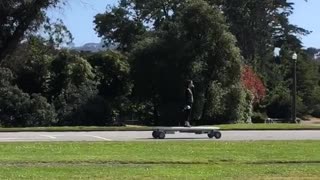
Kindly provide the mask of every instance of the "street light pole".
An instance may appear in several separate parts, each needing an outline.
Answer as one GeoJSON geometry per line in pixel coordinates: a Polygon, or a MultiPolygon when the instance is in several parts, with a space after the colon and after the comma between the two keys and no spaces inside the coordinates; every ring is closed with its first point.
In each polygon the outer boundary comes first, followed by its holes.
{"type": "Polygon", "coordinates": [[[292,93],[293,91],[292,97],[293,95],[292,100],[292,123],[296,123],[296,94],[297,80],[296,71],[297,57],[298,57],[296,53],[294,53],[292,57],[293,61],[294,61],[293,70],[293,89],[292,93]]]}

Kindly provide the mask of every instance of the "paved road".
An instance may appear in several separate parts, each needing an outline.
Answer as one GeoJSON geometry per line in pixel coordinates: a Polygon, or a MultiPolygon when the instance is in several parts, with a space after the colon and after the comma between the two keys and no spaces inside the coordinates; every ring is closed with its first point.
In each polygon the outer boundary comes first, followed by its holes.
{"type": "MultiPolygon", "coordinates": [[[[144,131],[142,132],[29,132],[7,133],[0,133],[0,142],[26,142],[59,141],[164,141],[162,140],[156,140],[152,139],[151,132],[144,131]]],[[[213,139],[209,139],[206,134],[201,135],[189,134],[182,134],[178,133],[173,135],[168,133],[165,140],[169,141],[176,140],[200,140],[223,141],[227,141],[268,140],[320,140],[320,131],[222,131],[222,138],[219,140],[213,139]]]]}

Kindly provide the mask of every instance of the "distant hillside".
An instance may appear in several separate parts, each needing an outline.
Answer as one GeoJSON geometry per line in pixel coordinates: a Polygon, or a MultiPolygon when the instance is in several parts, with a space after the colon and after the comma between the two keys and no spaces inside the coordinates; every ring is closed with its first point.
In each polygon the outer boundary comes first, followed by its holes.
{"type": "Polygon", "coordinates": [[[73,47],[70,49],[73,49],[77,51],[81,51],[94,52],[104,51],[108,49],[114,49],[117,47],[113,46],[108,48],[104,47],[104,45],[101,41],[101,43],[87,43],[82,46],[77,47],[73,47]]]}

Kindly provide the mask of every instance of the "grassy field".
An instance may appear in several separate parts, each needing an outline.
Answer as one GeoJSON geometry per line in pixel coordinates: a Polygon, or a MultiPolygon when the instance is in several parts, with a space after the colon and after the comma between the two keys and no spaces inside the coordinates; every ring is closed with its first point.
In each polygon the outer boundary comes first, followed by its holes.
{"type": "MultiPolygon", "coordinates": [[[[37,127],[15,128],[0,128],[0,132],[34,132],[53,131],[57,132],[62,131],[147,131],[151,130],[151,127],[143,126],[134,126],[112,127],[98,127],[94,126],[90,127],[85,127],[77,126],[75,127],[37,127]]],[[[320,130],[320,124],[309,125],[303,124],[280,124],[274,123],[276,124],[236,124],[220,125],[216,125],[219,127],[223,130],[320,130]]]]}
{"type": "Polygon", "coordinates": [[[101,142],[89,143],[85,142],[49,143],[0,143],[0,179],[275,179],[279,178],[298,179],[318,179],[320,175],[320,141],[271,141],[249,142],[211,142],[101,142]]]}

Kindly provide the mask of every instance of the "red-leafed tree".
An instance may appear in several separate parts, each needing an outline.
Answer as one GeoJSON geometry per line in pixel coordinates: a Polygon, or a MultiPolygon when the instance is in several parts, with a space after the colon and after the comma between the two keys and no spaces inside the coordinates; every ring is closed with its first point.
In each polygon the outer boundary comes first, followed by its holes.
{"type": "Polygon", "coordinates": [[[254,95],[254,102],[256,103],[261,101],[266,95],[266,88],[263,83],[261,79],[254,71],[250,66],[244,66],[242,70],[241,77],[241,79],[242,85],[254,95]]]}

